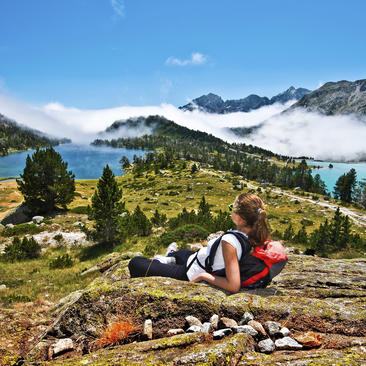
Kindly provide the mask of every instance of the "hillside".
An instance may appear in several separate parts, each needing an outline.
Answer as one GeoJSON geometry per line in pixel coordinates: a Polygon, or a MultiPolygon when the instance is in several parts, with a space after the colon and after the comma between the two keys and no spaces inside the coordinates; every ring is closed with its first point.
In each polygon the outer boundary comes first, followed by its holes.
{"type": "Polygon", "coordinates": [[[0,156],[3,156],[15,151],[31,149],[35,149],[37,147],[41,147],[49,145],[53,145],[54,146],[62,143],[71,142],[67,139],[58,139],[49,137],[39,131],[27,128],[28,127],[23,126],[12,120],[11,120],[0,114],[0,156]]]}
{"type": "MultiPolygon", "coordinates": [[[[268,356],[255,352],[254,344],[248,348],[241,348],[233,353],[227,352],[224,358],[235,359],[238,355],[252,357],[254,364],[279,361],[284,357],[302,360],[326,357],[346,357],[354,342],[364,342],[364,314],[363,277],[364,259],[341,260],[299,255],[292,255],[284,273],[267,291],[251,293],[244,292],[230,296],[223,291],[200,284],[179,283],[173,280],[155,279],[131,280],[127,278],[126,265],[132,253],[143,252],[169,228],[155,227],[152,234],[142,237],[134,235],[112,248],[91,245],[80,228],[81,224],[89,227],[92,223],[85,212],[97,185],[97,180],[76,180],[77,194],[68,211],[47,217],[41,225],[17,225],[12,230],[22,236],[29,232],[42,245],[43,255],[37,259],[11,263],[0,263],[1,288],[0,295],[0,315],[4,323],[3,330],[0,334],[0,360],[15,360],[28,354],[27,359],[38,362],[51,353],[43,351],[60,338],[71,337],[74,351],[58,356],[51,356],[51,363],[82,365],[91,357],[97,357],[100,362],[117,356],[108,349],[66,361],[64,357],[75,357],[82,348],[85,352],[92,346],[91,337],[96,340],[94,331],[98,332],[113,319],[100,314],[129,314],[139,328],[146,317],[152,316],[155,336],[151,343],[137,343],[115,348],[120,357],[117,362],[127,357],[126,362],[136,357],[150,357],[153,363],[157,357],[168,357],[167,353],[179,358],[182,352],[195,355],[189,344],[202,348],[202,338],[186,333],[183,338],[166,338],[167,327],[182,327],[185,315],[195,315],[204,320],[214,313],[239,319],[246,309],[254,312],[257,321],[278,320],[295,334],[314,331],[322,337],[325,349],[283,354],[278,352],[268,356]],[[70,268],[50,269],[49,262],[66,253],[72,257],[74,263],[70,268]],[[158,342],[171,342],[179,340],[180,347],[176,349],[176,343],[167,349],[158,342]],[[142,354],[139,347],[147,347],[142,354]],[[64,301],[59,299],[70,294],[64,301]]],[[[305,224],[309,234],[327,218],[332,219],[337,203],[334,199],[324,200],[322,196],[270,186],[261,187],[258,183],[246,180],[229,172],[202,168],[192,175],[191,168],[193,162],[175,161],[173,165],[161,171],[144,170],[144,174],[136,175],[132,167],[125,175],[117,178],[127,209],[131,212],[138,206],[151,219],[156,209],[170,219],[176,217],[184,208],[197,210],[204,194],[214,216],[227,211],[227,206],[239,192],[237,185],[241,185],[241,192],[256,192],[263,198],[274,235],[282,235],[291,222],[296,233],[305,224]]],[[[230,342],[243,342],[242,335],[233,335],[218,341],[207,340],[204,344],[209,355],[216,354],[221,349],[231,350],[230,342]]],[[[1,206],[6,206],[11,199],[18,205],[23,198],[16,193],[16,182],[3,182],[1,186],[1,206]]],[[[366,223],[364,212],[353,208],[342,208],[342,212],[352,215],[352,229],[363,236],[366,223]]],[[[290,240],[285,243],[297,252],[303,251],[305,246],[290,240]]],[[[180,245],[206,243],[205,239],[191,238],[188,243],[177,240],[180,245]]],[[[13,237],[1,230],[0,243],[9,243],[13,237]]],[[[350,247],[344,255],[355,256],[361,255],[350,247]]],[[[339,254],[334,252],[332,258],[338,258],[339,254]]],[[[249,346],[253,340],[245,338],[249,346]]]]}
{"type": "Polygon", "coordinates": [[[175,146],[179,145],[181,150],[184,147],[192,151],[196,149],[200,150],[204,149],[209,152],[224,152],[233,149],[238,149],[244,152],[259,154],[266,156],[276,157],[286,160],[288,157],[281,156],[270,151],[255,146],[243,144],[230,144],[211,134],[181,126],[176,123],[161,116],[155,116],[141,117],[124,120],[116,121],[103,132],[100,133],[101,137],[107,133],[108,139],[99,138],[93,141],[92,145],[98,146],[105,145],[113,147],[120,147],[150,150],[167,146],[175,146]],[[141,137],[131,138],[113,138],[113,132],[118,136],[120,130],[137,131],[146,131],[150,132],[141,137]]]}
{"type": "Polygon", "coordinates": [[[343,80],[338,82],[329,82],[305,96],[283,113],[288,112],[300,107],[302,107],[309,111],[322,113],[326,115],[349,114],[353,113],[358,115],[365,116],[366,114],[366,79],[363,79],[352,82],[343,80]]]}
{"type": "Polygon", "coordinates": [[[178,108],[185,111],[191,111],[197,109],[209,113],[216,113],[221,114],[239,112],[249,112],[250,110],[254,110],[267,105],[271,105],[275,103],[281,103],[283,104],[291,100],[300,100],[305,95],[311,92],[310,90],[303,88],[295,88],[292,86],[285,91],[274,96],[270,99],[267,97],[263,97],[253,94],[250,95],[245,98],[234,100],[228,100],[224,101],[221,97],[212,93],[207,94],[195,99],[191,102],[178,108]]]}

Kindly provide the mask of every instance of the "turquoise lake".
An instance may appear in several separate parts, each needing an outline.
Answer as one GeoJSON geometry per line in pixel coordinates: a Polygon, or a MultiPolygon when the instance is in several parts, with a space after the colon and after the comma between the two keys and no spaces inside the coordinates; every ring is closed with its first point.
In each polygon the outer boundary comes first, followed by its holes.
{"type": "Polygon", "coordinates": [[[322,180],[327,184],[328,190],[332,193],[335,184],[338,178],[344,173],[348,173],[351,168],[355,169],[357,173],[357,180],[361,181],[366,178],[366,162],[354,163],[340,163],[308,160],[306,164],[313,166],[319,166],[319,169],[313,169],[313,176],[320,174],[322,180]],[[333,164],[333,168],[329,168],[329,164],[333,164]]]}
{"type": "MultiPolygon", "coordinates": [[[[102,174],[103,168],[107,163],[115,175],[122,175],[120,160],[123,155],[127,156],[131,162],[134,155],[140,156],[145,154],[147,151],[120,148],[102,147],[95,147],[91,145],[80,145],[72,144],[64,144],[54,147],[56,151],[60,153],[64,161],[68,163],[68,169],[74,173],[76,179],[98,179],[102,174]]],[[[0,177],[17,177],[22,173],[25,166],[25,161],[28,154],[32,154],[35,150],[29,150],[24,152],[14,153],[0,158],[0,177]]]]}

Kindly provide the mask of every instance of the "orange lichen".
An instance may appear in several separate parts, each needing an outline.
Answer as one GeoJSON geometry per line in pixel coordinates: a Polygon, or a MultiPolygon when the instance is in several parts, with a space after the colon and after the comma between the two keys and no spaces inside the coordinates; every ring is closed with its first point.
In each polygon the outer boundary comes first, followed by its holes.
{"type": "Polygon", "coordinates": [[[100,347],[104,347],[108,345],[113,345],[121,343],[127,339],[136,329],[130,320],[121,318],[115,322],[107,326],[104,330],[99,338],[98,337],[97,343],[100,347]]]}

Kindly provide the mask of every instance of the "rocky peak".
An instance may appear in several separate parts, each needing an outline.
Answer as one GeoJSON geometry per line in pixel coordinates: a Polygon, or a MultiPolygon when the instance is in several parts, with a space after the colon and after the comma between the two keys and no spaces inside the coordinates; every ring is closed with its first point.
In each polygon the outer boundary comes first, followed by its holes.
{"type": "Polygon", "coordinates": [[[193,100],[192,102],[181,107],[178,108],[185,111],[191,111],[197,109],[210,113],[216,113],[221,114],[239,112],[248,112],[259,108],[263,106],[270,105],[277,102],[280,103],[285,103],[291,100],[299,100],[305,95],[310,92],[310,90],[302,88],[297,89],[292,86],[284,92],[275,96],[270,99],[267,97],[262,97],[255,94],[252,94],[244,98],[223,101],[221,97],[212,93],[207,94],[193,100]]]}
{"type": "Polygon", "coordinates": [[[366,115],[366,79],[365,79],[352,82],[344,80],[336,82],[328,82],[319,88],[306,95],[298,102],[291,106],[288,110],[292,110],[299,107],[305,108],[309,111],[317,112],[328,115],[343,114],[350,114],[352,113],[360,115],[366,115]]]}
{"type": "Polygon", "coordinates": [[[182,107],[180,107],[180,109],[187,110],[191,111],[198,108],[211,113],[220,113],[217,111],[221,111],[224,106],[224,102],[221,97],[215,94],[211,93],[209,93],[193,100],[193,101],[186,105],[182,107]]]}

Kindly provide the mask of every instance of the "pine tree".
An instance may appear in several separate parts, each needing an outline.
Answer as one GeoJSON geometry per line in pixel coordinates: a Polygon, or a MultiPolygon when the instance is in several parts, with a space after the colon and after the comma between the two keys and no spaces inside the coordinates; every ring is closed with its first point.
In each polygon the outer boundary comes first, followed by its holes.
{"type": "Polygon", "coordinates": [[[120,162],[122,170],[124,170],[130,167],[131,165],[130,161],[129,160],[126,156],[122,156],[122,157],[119,162],[120,162]]]}
{"type": "Polygon", "coordinates": [[[292,224],[290,223],[286,230],[285,231],[283,235],[284,240],[288,241],[292,240],[295,234],[294,231],[292,224]]]}
{"type": "Polygon", "coordinates": [[[346,216],[342,221],[340,236],[339,244],[340,248],[346,248],[349,244],[351,240],[351,226],[350,221],[348,215],[346,215],[346,216]]]}
{"type": "Polygon", "coordinates": [[[293,241],[297,243],[304,244],[306,245],[308,242],[308,236],[304,224],[300,230],[299,230],[295,236],[294,235],[293,241]]]}
{"type": "Polygon", "coordinates": [[[333,248],[333,250],[335,249],[339,249],[341,246],[341,241],[342,219],[342,215],[341,215],[339,207],[338,207],[333,218],[330,227],[331,225],[330,236],[330,242],[333,248]]]}
{"type": "Polygon", "coordinates": [[[52,146],[45,149],[37,149],[30,158],[29,154],[26,159],[26,164],[23,172],[20,176],[22,180],[17,180],[18,189],[23,195],[26,203],[32,213],[45,213],[53,211],[59,206],[65,209],[67,205],[74,199],[75,188],[74,175],[71,171],[67,171],[67,162],[63,161],[61,155],[54,150],[52,146]]]}
{"type": "Polygon", "coordinates": [[[205,196],[202,196],[202,198],[199,204],[198,215],[199,217],[204,218],[202,217],[209,218],[211,217],[210,209],[210,205],[206,202],[205,196]]]}
{"type": "Polygon", "coordinates": [[[336,198],[348,203],[352,201],[354,197],[356,192],[357,178],[355,169],[352,168],[349,172],[339,177],[334,187],[334,193],[333,191],[335,198],[336,198]]]}
{"type": "Polygon", "coordinates": [[[110,244],[114,242],[118,235],[118,217],[122,212],[124,208],[124,204],[120,202],[122,195],[122,191],[118,186],[113,173],[107,164],[104,168],[101,178],[98,180],[97,189],[92,197],[92,205],[90,209],[90,217],[95,220],[95,238],[100,241],[110,244]]]}
{"type": "Polygon", "coordinates": [[[156,209],[152,218],[151,219],[151,223],[155,226],[157,227],[162,226],[166,223],[167,219],[167,216],[164,214],[160,214],[158,210],[159,209],[156,209]]]}
{"type": "Polygon", "coordinates": [[[132,219],[132,224],[134,228],[134,234],[136,234],[142,236],[148,236],[152,231],[152,225],[151,223],[143,212],[138,205],[135,209],[131,217],[132,219]]]}
{"type": "Polygon", "coordinates": [[[318,253],[322,256],[326,256],[327,253],[330,246],[330,233],[331,229],[327,219],[326,219],[325,223],[320,225],[319,229],[314,230],[310,237],[310,243],[312,248],[318,253]]]}

